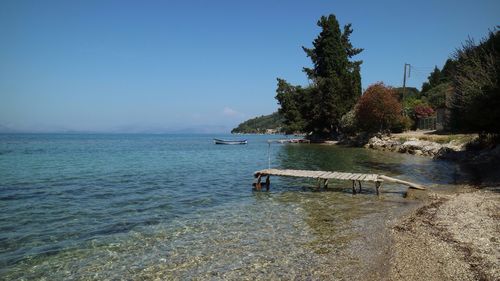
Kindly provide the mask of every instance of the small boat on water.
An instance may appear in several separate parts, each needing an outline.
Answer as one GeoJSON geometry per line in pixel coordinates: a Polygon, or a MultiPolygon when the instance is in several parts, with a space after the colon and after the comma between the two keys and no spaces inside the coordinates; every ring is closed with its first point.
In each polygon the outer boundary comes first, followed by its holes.
{"type": "Polygon", "coordinates": [[[214,143],[217,144],[236,145],[234,144],[247,144],[247,140],[229,140],[215,139],[214,137],[214,143]]]}

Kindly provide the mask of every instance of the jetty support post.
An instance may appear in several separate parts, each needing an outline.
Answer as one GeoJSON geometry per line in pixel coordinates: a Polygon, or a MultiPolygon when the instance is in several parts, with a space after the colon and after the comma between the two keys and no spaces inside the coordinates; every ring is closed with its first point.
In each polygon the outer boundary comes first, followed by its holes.
{"type": "Polygon", "coordinates": [[[378,181],[375,182],[376,192],[377,196],[379,196],[380,190],[380,189],[382,182],[378,181]]]}
{"type": "Polygon", "coordinates": [[[362,190],[362,185],[360,180],[358,180],[359,192],[363,191],[362,190]]]}
{"type": "Polygon", "coordinates": [[[267,175],[265,185],[266,183],[266,190],[269,191],[270,187],[270,175],[267,175]]]}
{"type": "Polygon", "coordinates": [[[355,184],[355,180],[353,180],[352,183],[352,193],[355,194],[356,194],[355,184]]]}
{"type": "Polygon", "coordinates": [[[329,188],[328,187],[328,179],[324,179],[324,183],[323,184],[325,189],[329,188]]]}
{"type": "Polygon", "coordinates": [[[260,191],[261,189],[261,174],[258,174],[257,177],[257,181],[255,185],[256,190],[260,191]]]}

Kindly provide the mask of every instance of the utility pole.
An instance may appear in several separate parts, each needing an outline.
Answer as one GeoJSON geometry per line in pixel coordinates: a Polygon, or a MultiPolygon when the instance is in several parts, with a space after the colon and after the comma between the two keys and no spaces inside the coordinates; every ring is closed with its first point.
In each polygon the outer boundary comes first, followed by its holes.
{"type": "MultiPolygon", "coordinates": [[[[410,75],[411,69],[411,65],[406,63],[404,65],[404,73],[403,86],[402,95],[403,111],[403,115],[406,115],[405,108],[404,109],[404,104],[406,88],[406,70],[408,65],[408,72],[410,75]]],[[[409,75],[408,76],[409,78],[409,75]]]]}

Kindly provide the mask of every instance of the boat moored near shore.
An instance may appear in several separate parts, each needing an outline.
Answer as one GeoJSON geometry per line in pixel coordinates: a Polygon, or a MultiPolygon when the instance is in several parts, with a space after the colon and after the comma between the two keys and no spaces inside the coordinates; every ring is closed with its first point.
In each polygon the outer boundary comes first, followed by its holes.
{"type": "Polygon", "coordinates": [[[247,140],[228,140],[218,139],[214,138],[214,144],[224,144],[226,145],[247,144],[247,140]]]}

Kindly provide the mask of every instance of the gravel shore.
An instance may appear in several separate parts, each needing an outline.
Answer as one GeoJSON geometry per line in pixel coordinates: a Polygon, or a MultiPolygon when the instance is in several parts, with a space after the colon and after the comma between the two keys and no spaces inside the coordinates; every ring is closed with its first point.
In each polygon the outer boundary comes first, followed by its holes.
{"type": "Polygon", "coordinates": [[[500,280],[500,193],[498,189],[494,189],[487,191],[469,188],[462,192],[455,194],[430,194],[430,202],[414,212],[394,222],[390,227],[393,240],[390,261],[389,280],[500,280]]]}

